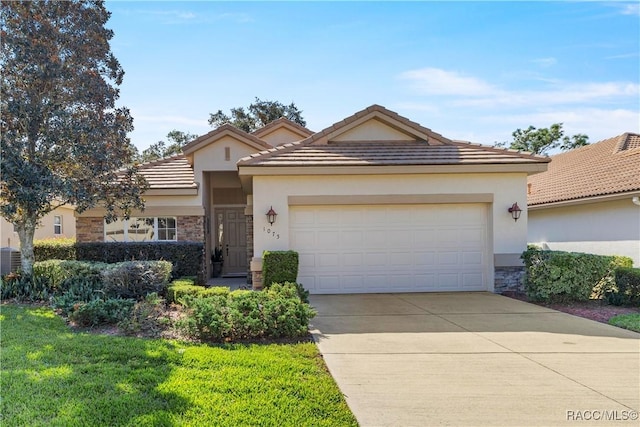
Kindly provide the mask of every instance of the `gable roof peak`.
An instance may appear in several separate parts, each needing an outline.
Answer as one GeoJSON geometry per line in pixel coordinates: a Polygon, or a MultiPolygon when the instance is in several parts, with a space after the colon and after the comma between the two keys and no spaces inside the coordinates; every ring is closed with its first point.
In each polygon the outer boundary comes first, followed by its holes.
{"type": "Polygon", "coordinates": [[[627,132],[617,137],[618,143],[615,149],[615,153],[624,151],[637,149],[640,148],[640,134],[627,132]]]}
{"type": "Polygon", "coordinates": [[[222,125],[204,135],[199,137],[185,145],[182,149],[184,154],[188,155],[214,142],[218,139],[226,135],[231,134],[235,136],[235,138],[244,143],[250,145],[264,149],[270,148],[271,145],[255,136],[240,129],[230,124],[226,123],[222,125]]]}

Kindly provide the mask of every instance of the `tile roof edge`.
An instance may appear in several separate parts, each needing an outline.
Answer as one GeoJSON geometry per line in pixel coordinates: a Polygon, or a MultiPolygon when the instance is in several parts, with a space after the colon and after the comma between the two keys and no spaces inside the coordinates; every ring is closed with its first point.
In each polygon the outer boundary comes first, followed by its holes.
{"type": "Polygon", "coordinates": [[[489,150],[493,152],[500,153],[506,153],[516,155],[523,158],[528,158],[533,160],[537,160],[541,162],[551,162],[551,157],[544,155],[536,154],[531,152],[525,151],[520,151],[508,148],[504,148],[481,144],[468,141],[458,140],[453,140],[452,143],[459,146],[464,145],[478,147],[489,150]]]}
{"type": "Polygon", "coordinates": [[[264,148],[271,147],[269,144],[255,136],[240,129],[228,123],[225,123],[217,128],[195,139],[182,147],[183,154],[187,155],[197,150],[200,144],[201,144],[208,139],[214,137],[227,131],[234,134],[240,138],[244,138],[264,148]]]}
{"type": "Polygon", "coordinates": [[[281,117],[276,119],[264,126],[249,133],[259,138],[258,134],[259,135],[263,135],[269,132],[265,132],[277,126],[282,123],[290,125],[300,131],[300,132],[309,136],[314,134],[314,132],[304,126],[297,123],[292,120],[285,117],[281,117]]]}

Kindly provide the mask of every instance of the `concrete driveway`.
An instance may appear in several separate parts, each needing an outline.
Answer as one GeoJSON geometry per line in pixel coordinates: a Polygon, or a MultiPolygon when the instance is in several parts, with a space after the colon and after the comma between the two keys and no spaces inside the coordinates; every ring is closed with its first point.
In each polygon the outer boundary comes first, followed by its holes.
{"type": "Polygon", "coordinates": [[[314,295],[309,299],[319,313],[312,321],[312,332],[325,361],[361,426],[502,426],[639,425],[637,417],[640,406],[640,334],[624,330],[490,293],[422,293],[410,294],[314,295]]]}

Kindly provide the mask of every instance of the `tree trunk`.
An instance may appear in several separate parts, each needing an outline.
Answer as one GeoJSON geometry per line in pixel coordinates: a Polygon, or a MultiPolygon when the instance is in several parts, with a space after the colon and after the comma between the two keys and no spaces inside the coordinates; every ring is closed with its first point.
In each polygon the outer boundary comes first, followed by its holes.
{"type": "Polygon", "coordinates": [[[37,221],[35,218],[26,218],[24,222],[16,227],[20,242],[21,254],[21,264],[22,274],[30,277],[33,273],[33,265],[35,261],[34,250],[34,237],[37,221]]]}

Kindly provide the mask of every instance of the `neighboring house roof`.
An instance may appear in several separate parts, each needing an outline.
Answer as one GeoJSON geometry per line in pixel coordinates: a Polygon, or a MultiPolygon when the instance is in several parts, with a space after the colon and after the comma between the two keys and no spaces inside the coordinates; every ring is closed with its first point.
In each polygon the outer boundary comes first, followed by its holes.
{"type": "Polygon", "coordinates": [[[545,157],[514,151],[450,140],[379,105],[373,105],[303,140],[273,148],[242,159],[238,162],[238,166],[374,166],[397,165],[430,165],[501,164],[545,163],[550,160],[545,157]],[[371,120],[381,123],[392,131],[404,136],[400,139],[378,140],[359,139],[355,140],[345,139],[350,131],[371,120]]]}
{"type": "Polygon", "coordinates": [[[541,205],[585,199],[596,197],[617,195],[636,191],[640,191],[640,134],[627,133],[553,156],[547,171],[528,177],[529,188],[528,201],[529,206],[541,205]]]}
{"type": "Polygon", "coordinates": [[[297,134],[300,135],[301,139],[305,138],[313,134],[313,132],[305,127],[289,119],[283,117],[273,121],[261,128],[250,133],[259,138],[263,138],[264,136],[269,134],[278,129],[284,127],[297,134]]]}
{"type": "Polygon", "coordinates": [[[194,171],[184,155],[178,155],[139,165],[139,172],[147,181],[149,185],[149,190],[184,189],[197,189],[197,185],[194,178],[194,171]]]}

